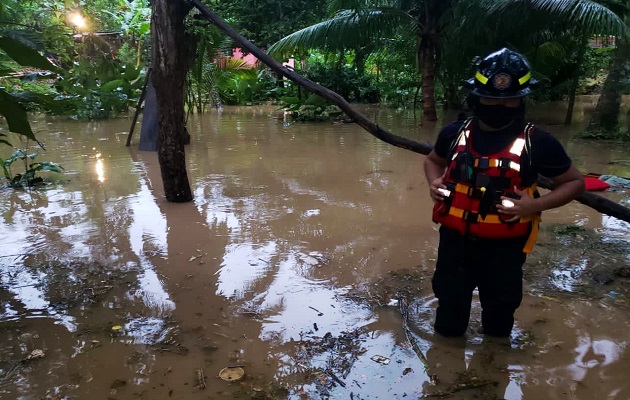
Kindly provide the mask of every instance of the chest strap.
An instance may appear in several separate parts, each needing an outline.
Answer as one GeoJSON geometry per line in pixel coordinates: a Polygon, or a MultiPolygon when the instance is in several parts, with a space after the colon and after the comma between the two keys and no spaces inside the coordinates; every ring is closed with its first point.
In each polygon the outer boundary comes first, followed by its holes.
{"type": "MultiPolygon", "coordinates": [[[[481,222],[485,223],[498,224],[505,224],[506,222],[500,219],[499,215],[495,214],[488,214],[484,219],[480,214],[461,209],[451,206],[449,209],[449,214],[463,219],[468,222],[473,223],[481,222]]],[[[539,215],[531,215],[529,216],[521,217],[519,221],[515,221],[515,223],[523,222],[527,222],[534,221],[539,215]]]]}

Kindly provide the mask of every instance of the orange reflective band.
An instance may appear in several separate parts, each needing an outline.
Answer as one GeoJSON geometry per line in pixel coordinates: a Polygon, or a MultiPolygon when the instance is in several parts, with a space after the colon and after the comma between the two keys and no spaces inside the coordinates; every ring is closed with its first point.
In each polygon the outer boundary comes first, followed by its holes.
{"type": "MultiPolygon", "coordinates": [[[[467,194],[468,194],[471,189],[472,189],[472,186],[466,185],[461,183],[457,183],[455,186],[455,191],[460,193],[467,194]]],[[[524,189],[524,190],[530,197],[534,197],[534,193],[536,192],[537,188],[537,184],[533,184],[533,185],[524,189]]],[[[449,193],[449,198],[450,196],[450,191],[448,191],[449,193]]]]}
{"type": "MultiPolygon", "coordinates": [[[[498,159],[489,159],[489,167],[491,167],[495,168],[500,166],[500,160],[498,159]]],[[[515,170],[520,172],[520,164],[517,163],[513,161],[510,161],[509,165],[511,169],[515,170]]],[[[475,159],[474,166],[474,167],[478,167],[479,165],[479,159],[475,159]]]]}

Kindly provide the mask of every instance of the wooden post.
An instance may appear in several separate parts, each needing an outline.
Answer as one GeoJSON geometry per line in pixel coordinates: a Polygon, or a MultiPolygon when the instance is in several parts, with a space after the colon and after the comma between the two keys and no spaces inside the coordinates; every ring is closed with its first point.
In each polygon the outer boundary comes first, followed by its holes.
{"type": "Polygon", "coordinates": [[[147,88],[151,74],[152,69],[149,68],[146,75],[145,80],[141,94],[141,95],[138,101],[133,119],[127,139],[126,144],[127,148],[130,146],[132,137],[141,107],[146,95],[147,88]]]}

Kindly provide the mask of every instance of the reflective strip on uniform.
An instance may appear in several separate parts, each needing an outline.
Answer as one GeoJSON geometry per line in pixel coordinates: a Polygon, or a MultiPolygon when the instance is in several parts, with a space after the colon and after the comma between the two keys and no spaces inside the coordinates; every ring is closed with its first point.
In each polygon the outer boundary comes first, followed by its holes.
{"type": "Polygon", "coordinates": [[[525,139],[521,138],[517,138],[514,142],[510,150],[510,153],[518,156],[522,156],[521,155],[525,146],[525,139]]]}
{"type": "Polygon", "coordinates": [[[458,145],[464,146],[465,145],[470,133],[469,129],[464,131],[462,131],[458,138],[458,145]]]}
{"type": "MultiPolygon", "coordinates": [[[[499,167],[502,160],[498,159],[489,159],[488,162],[488,166],[491,167],[499,167]]],[[[513,161],[509,161],[509,167],[514,170],[520,172],[520,164],[513,161]]],[[[474,164],[475,168],[479,166],[479,159],[476,159],[474,164]]]]}
{"type": "Polygon", "coordinates": [[[510,161],[510,168],[516,171],[520,172],[520,164],[516,163],[517,162],[510,161]]]}

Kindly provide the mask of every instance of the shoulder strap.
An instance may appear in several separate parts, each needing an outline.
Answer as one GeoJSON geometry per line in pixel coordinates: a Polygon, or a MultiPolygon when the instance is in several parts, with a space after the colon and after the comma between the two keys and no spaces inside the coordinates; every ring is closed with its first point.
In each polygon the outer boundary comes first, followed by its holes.
{"type": "Polygon", "coordinates": [[[448,154],[448,159],[449,161],[452,157],[458,144],[459,140],[460,137],[462,133],[471,122],[473,118],[474,117],[470,117],[466,119],[465,119],[458,130],[457,134],[454,139],[451,143],[448,154]]]}
{"type": "Polygon", "coordinates": [[[531,135],[535,127],[533,123],[527,123],[527,124],[524,129],[525,149],[525,151],[528,155],[528,163],[530,167],[532,164],[532,154],[531,135]]]}

